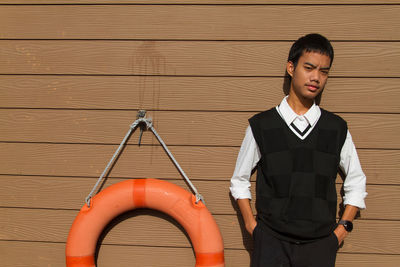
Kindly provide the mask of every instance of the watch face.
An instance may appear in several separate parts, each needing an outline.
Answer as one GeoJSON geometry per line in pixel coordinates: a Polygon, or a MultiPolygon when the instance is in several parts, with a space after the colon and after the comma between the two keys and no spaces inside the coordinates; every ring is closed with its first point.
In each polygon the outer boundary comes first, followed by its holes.
{"type": "Polygon", "coordinates": [[[340,224],[344,224],[343,225],[346,230],[346,231],[351,232],[353,230],[353,226],[352,222],[348,221],[344,221],[340,224]]]}
{"type": "Polygon", "coordinates": [[[347,231],[351,232],[353,230],[353,226],[352,222],[347,222],[346,225],[347,231]]]}

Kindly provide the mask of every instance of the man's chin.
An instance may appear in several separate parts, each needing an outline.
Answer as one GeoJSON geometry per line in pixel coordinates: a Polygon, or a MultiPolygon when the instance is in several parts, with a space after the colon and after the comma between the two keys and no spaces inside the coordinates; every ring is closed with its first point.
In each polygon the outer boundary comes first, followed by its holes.
{"type": "Polygon", "coordinates": [[[319,94],[320,93],[317,93],[313,94],[308,94],[304,96],[304,98],[310,100],[314,100],[319,94]]]}
{"type": "Polygon", "coordinates": [[[322,93],[322,90],[318,90],[320,89],[314,91],[308,90],[308,93],[303,96],[307,99],[313,100],[322,93]]]}

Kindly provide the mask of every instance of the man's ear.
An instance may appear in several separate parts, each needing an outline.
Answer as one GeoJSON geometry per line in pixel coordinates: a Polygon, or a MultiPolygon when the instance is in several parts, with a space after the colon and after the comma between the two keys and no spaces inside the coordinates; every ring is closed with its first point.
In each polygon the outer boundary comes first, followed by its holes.
{"type": "Polygon", "coordinates": [[[287,63],[286,70],[288,74],[292,77],[293,77],[294,70],[295,68],[293,62],[289,61],[287,63]]]}

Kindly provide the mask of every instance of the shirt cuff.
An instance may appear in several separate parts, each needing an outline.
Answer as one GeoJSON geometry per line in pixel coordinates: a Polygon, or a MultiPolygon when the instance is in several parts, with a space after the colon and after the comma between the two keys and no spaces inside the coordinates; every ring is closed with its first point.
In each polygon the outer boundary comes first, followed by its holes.
{"type": "Polygon", "coordinates": [[[366,192],[353,192],[350,194],[346,194],[343,198],[344,201],[343,202],[344,206],[349,205],[355,206],[361,209],[365,209],[366,207],[365,202],[364,200],[368,193],[366,192]]]}
{"type": "Polygon", "coordinates": [[[240,199],[251,199],[251,192],[249,188],[245,187],[246,188],[239,187],[235,187],[231,186],[230,189],[230,191],[232,195],[235,200],[240,199]]]}

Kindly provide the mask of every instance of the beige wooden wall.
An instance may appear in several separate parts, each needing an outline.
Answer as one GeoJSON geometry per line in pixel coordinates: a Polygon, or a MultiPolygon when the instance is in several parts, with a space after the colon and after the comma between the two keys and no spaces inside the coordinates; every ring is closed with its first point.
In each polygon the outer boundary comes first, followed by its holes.
{"type": "MultiPolygon", "coordinates": [[[[312,32],[322,33],[332,40],[336,55],[331,76],[322,99],[322,106],[341,115],[348,121],[368,182],[367,208],[356,221],[354,231],[339,251],[337,263],[338,267],[396,267],[400,261],[400,183],[398,177],[400,169],[400,87],[400,1],[344,0],[295,1],[239,0],[173,0],[163,1],[59,0],[0,0],[0,266],[63,266],[65,244],[70,226],[88,193],[135,118],[137,109],[147,109],[155,121],[156,128],[191,179],[203,195],[223,234],[227,266],[248,266],[252,240],[243,231],[228,189],[237,154],[249,116],[278,104],[283,96],[282,85],[285,62],[290,44],[301,35],[312,32]]],[[[190,242],[181,228],[166,216],[152,211],[136,211],[125,215],[106,234],[99,249],[98,266],[194,266],[194,258],[190,242]]],[[[107,179],[105,186],[130,178],[154,177],[168,180],[187,188],[180,175],[150,133],[144,133],[143,146],[137,147],[137,131],[107,179]]]]}

